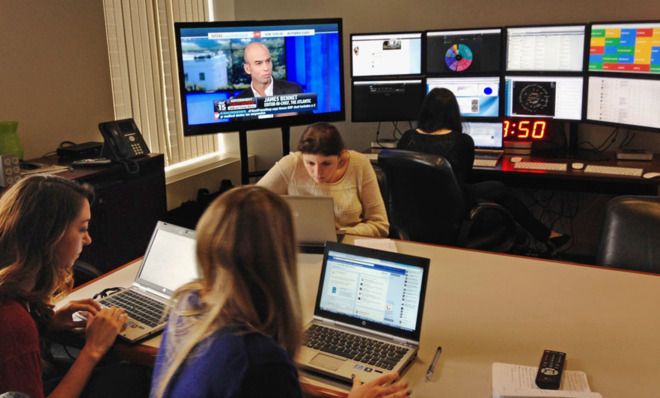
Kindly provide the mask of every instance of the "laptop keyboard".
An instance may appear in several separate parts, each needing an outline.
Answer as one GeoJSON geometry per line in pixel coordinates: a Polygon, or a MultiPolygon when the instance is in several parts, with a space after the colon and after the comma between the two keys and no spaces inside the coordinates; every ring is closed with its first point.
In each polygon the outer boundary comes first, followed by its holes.
{"type": "Polygon", "coordinates": [[[408,351],[408,348],[386,343],[380,341],[341,331],[316,325],[312,325],[307,331],[305,346],[328,353],[340,356],[360,362],[392,371],[394,367],[408,351]]]}
{"type": "Polygon", "coordinates": [[[102,303],[107,306],[115,306],[125,310],[129,317],[151,327],[159,325],[165,311],[165,304],[144,295],[138,293],[132,290],[124,290],[103,300],[102,303]]]}

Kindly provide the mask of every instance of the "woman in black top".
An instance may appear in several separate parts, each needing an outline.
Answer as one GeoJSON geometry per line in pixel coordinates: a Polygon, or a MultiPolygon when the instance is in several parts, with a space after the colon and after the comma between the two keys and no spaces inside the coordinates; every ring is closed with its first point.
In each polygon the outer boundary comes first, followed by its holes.
{"type": "Polygon", "coordinates": [[[472,184],[466,184],[474,159],[474,142],[469,135],[463,134],[459,107],[453,92],[444,88],[435,88],[428,93],[424,100],[420,111],[417,129],[412,129],[405,132],[399,141],[398,148],[413,151],[441,155],[449,161],[456,177],[464,192],[468,208],[472,207],[477,198],[493,201],[508,209],[516,221],[536,239],[547,244],[551,250],[555,251],[569,243],[570,236],[551,230],[533,216],[522,201],[513,194],[501,183],[497,181],[489,181],[472,184]]]}

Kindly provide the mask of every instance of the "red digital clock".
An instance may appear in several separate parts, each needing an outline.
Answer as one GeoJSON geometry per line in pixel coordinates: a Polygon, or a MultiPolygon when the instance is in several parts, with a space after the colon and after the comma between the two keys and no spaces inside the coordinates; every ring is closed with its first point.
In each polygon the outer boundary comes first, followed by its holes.
{"type": "Polygon", "coordinates": [[[519,118],[515,119],[503,119],[503,136],[505,141],[542,141],[546,139],[548,135],[548,121],[544,119],[536,119],[519,118]]]}

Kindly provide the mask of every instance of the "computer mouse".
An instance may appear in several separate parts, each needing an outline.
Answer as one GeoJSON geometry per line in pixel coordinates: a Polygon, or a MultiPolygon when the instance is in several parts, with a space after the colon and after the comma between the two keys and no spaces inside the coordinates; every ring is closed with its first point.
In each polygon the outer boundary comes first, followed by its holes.
{"type": "Polygon", "coordinates": [[[510,161],[514,163],[520,162],[522,159],[522,157],[518,156],[513,156],[515,157],[511,157],[510,161]]]}
{"type": "Polygon", "coordinates": [[[656,177],[660,177],[660,172],[647,172],[642,175],[643,178],[648,179],[654,178],[656,177]]]}
{"type": "Polygon", "coordinates": [[[571,164],[571,168],[576,170],[580,170],[584,168],[584,164],[580,162],[574,162],[571,164]]]}

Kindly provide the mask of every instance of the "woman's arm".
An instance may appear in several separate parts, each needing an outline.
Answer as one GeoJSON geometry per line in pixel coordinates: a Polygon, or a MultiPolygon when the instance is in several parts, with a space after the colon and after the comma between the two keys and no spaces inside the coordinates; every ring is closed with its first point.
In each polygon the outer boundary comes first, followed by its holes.
{"type": "Polygon", "coordinates": [[[359,168],[358,173],[358,198],[361,202],[363,211],[362,222],[350,227],[344,229],[344,233],[355,235],[375,237],[387,237],[389,233],[389,223],[383,199],[381,193],[376,174],[368,159],[361,155],[354,157],[359,168]]]}
{"type": "Polygon", "coordinates": [[[293,154],[291,154],[284,157],[277,162],[275,164],[257,183],[258,186],[264,187],[278,194],[283,195],[288,193],[288,188],[290,177],[295,167],[295,158],[293,154]]]}

